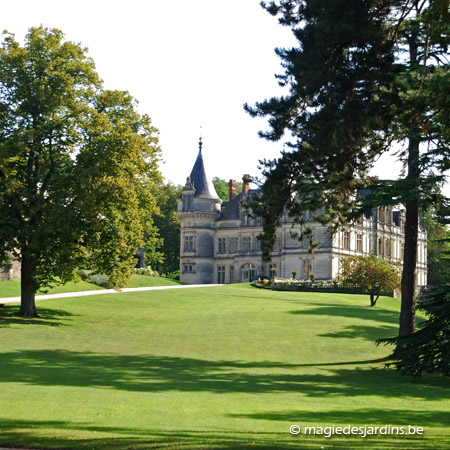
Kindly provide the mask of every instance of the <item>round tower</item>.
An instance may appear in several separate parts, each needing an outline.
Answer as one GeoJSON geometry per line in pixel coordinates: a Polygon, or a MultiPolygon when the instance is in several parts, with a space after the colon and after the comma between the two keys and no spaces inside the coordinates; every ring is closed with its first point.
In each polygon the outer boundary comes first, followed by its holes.
{"type": "Polygon", "coordinates": [[[222,201],[218,196],[213,185],[207,177],[202,154],[202,138],[199,142],[199,152],[191,173],[187,179],[178,202],[178,213],[181,223],[180,268],[180,280],[189,284],[209,284],[214,282],[214,258],[215,224],[220,215],[222,201]]]}

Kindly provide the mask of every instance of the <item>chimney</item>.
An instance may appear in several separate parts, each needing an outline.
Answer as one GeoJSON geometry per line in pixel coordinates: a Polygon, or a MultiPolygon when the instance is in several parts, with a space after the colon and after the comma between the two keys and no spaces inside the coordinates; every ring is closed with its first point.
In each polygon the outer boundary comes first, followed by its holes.
{"type": "Polygon", "coordinates": [[[251,180],[251,178],[249,174],[244,174],[243,179],[243,195],[246,195],[248,192],[250,188],[249,189],[249,184],[251,180]]]}
{"type": "Polygon", "coordinates": [[[228,184],[229,188],[229,200],[230,202],[236,198],[236,181],[234,180],[230,180],[228,184]]]}

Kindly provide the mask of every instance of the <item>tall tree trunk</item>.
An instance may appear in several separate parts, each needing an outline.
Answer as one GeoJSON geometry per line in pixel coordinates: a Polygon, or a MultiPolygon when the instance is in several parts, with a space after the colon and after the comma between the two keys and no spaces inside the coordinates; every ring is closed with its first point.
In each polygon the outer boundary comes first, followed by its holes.
{"type": "Polygon", "coordinates": [[[21,304],[19,314],[26,317],[38,317],[35,302],[36,285],[33,274],[35,266],[35,262],[34,258],[26,255],[26,254],[22,254],[21,271],[21,304]]]}
{"type": "Polygon", "coordinates": [[[409,137],[408,172],[407,178],[410,182],[407,187],[411,189],[410,198],[406,203],[405,237],[403,267],[401,286],[401,304],[399,336],[411,334],[415,331],[415,308],[417,250],[419,219],[419,203],[418,194],[420,171],[418,166],[420,137],[420,133],[416,130],[409,137]]]}
{"type": "MultiPolygon", "coordinates": [[[[408,199],[405,204],[406,209],[404,255],[401,287],[402,291],[401,296],[401,309],[399,323],[399,336],[403,336],[414,333],[415,329],[415,309],[416,281],[417,250],[419,217],[419,190],[421,170],[419,165],[421,134],[419,125],[412,124],[408,134],[408,144],[407,179],[408,199]]],[[[415,71],[419,66],[418,49],[419,47],[417,34],[414,30],[410,35],[408,39],[410,69],[415,71]]]]}

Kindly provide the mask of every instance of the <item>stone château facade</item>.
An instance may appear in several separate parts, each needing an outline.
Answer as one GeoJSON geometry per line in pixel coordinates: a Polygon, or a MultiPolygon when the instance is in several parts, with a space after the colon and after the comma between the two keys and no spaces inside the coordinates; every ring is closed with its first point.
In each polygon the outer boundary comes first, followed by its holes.
{"type": "MultiPolygon", "coordinates": [[[[225,202],[221,200],[206,175],[202,153],[202,144],[200,139],[199,153],[178,201],[178,215],[181,221],[180,279],[189,284],[230,283],[250,281],[252,277],[263,275],[269,276],[275,268],[278,277],[291,278],[293,270],[297,272],[297,279],[308,279],[313,272],[316,280],[333,280],[339,273],[339,259],[351,255],[374,253],[380,257],[394,261],[401,261],[403,257],[404,235],[404,211],[389,207],[375,208],[370,214],[364,215],[357,225],[334,233],[319,223],[310,215],[304,218],[312,229],[314,239],[319,245],[312,254],[309,249],[309,240],[299,241],[295,236],[301,229],[285,214],[277,231],[277,238],[270,262],[263,261],[258,236],[262,231],[261,220],[254,217],[242,207],[243,200],[257,191],[250,189],[250,176],[243,175],[243,192],[236,196],[236,181],[229,180],[229,199],[225,202]]],[[[427,284],[427,245],[426,234],[422,229],[419,233],[418,246],[417,281],[419,287],[427,284]]]]}

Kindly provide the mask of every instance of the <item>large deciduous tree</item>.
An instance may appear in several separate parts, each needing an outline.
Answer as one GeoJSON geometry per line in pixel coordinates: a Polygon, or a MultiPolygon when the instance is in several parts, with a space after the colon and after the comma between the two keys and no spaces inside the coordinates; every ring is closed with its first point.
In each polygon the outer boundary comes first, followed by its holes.
{"type": "Polygon", "coordinates": [[[438,185],[444,180],[444,172],[450,168],[449,133],[449,105],[450,74],[448,60],[450,18],[448,0],[281,0],[261,4],[272,14],[278,16],[280,24],[290,27],[298,41],[298,48],[276,49],[286,73],[278,76],[280,85],[290,88],[287,95],[245,107],[253,116],[268,116],[270,129],[260,135],[275,142],[286,134],[288,150],[276,161],[264,161],[265,166],[261,200],[257,211],[265,220],[263,242],[266,256],[274,238],[275,229],[284,208],[301,223],[305,210],[323,211],[318,218],[322,223],[343,224],[378,205],[404,205],[406,209],[405,244],[402,279],[402,300],[399,335],[411,334],[415,328],[415,302],[417,245],[420,209],[440,200],[438,185]],[[397,156],[405,165],[405,177],[395,180],[371,179],[368,174],[377,158],[394,144],[398,144],[397,156]],[[357,188],[363,188],[372,195],[356,196],[357,188]]]}
{"type": "Polygon", "coordinates": [[[134,99],[126,92],[104,90],[93,62],[79,45],[65,41],[62,31],[40,27],[30,29],[22,47],[11,34],[5,33],[0,55],[0,256],[10,251],[21,263],[21,315],[36,316],[35,294],[38,289],[55,282],[65,282],[71,278],[75,267],[90,267],[111,277],[114,284],[119,284],[125,280],[134,262],[134,251],[141,245],[144,230],[149,229],[156,206],[152,190],[161,178],[157,166],[159,154],[156,131],[151,125],[149,118],[136,112],[134,99]]]}

